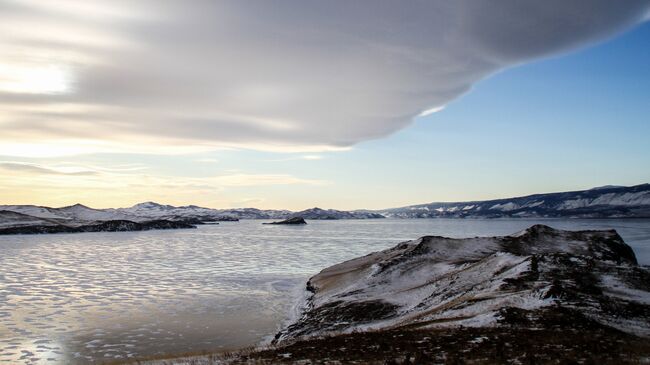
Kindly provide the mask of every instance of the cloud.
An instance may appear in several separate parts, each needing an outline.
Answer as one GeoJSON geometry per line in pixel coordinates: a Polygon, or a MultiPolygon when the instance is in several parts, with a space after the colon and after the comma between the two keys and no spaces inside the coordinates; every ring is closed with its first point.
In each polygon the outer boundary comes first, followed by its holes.
{"type": "Polygon", "coordinates": [[[17,173],[24,173],[38,175],[57,175],[80,176],[85,176],[98,175],[97,171],[73,169],[57,169],[45,167],[37,164],[29,163],[5,161],[0,161],[0,170],[3,170],[7,172],[17,173]]]}
{"type": "Polygon", "coordinates": [[[364,140],[381,138],[409,125],[414,117],[437,111],[470,89],[473,84],[498,70],[579,47],[607,38],[648,18],[649,0],[545,0],[416,0],[405,2],[382,0],[348,1],[344,0],[210,1],[95,1],[67,0],[57,7],[40,1],[0,0],[0,154],[20,156],[68,155],[97,152],[135,152],[168,153],[207,151],[217,148],[249,148],[261,150],[313,152],[345,149],[364,140]]]}
{"type": "Polygon", "coordinates": [[[310,154],[308,155],[302,155],[283,158],[276,159],[272,159],[264,160],[266,162],[280,162],[295,161],[300,160],[313,161],[325,159],[323,155],[310,154]]]}
{"type": "Polygon", "coordinates": [[[305,160],[319,160],[323,159],[323,156],[321,155],[304,155],[299,157],[302,159],[305,160]]]}
{"type": "Polygon", "coordinates": [[[49,166],[33,163],[6,161],[0,161],[0,170],[13,173],[12,177],[17,181],[21,178],[32,179],[43,177],[46,184],[55,182],[50,175],[60,175],[63,179],[58,181],[70,183],[71,185],[86,185],[98,184],[110,186],[116,186],[121,184],[125,187],[130,185],[139,186],[167,186],[201,188],[246,187],[255,186],[290,185],[326,185],[327,181],[300,178],[285,174],[253,174],[235,171],[213,176],[199,177],[168,176],[142,173],[143,168],[138,166],[130,166],[104,167],[93,170],[86,167],[70,165],[66,163],[60,163],[49,166]],[[83,177],[87,177],[84,181],[83,177]]]}
{"type": "Polygon", "coordinates": [[[240,187],[251,186],[285,185],[305,184],[310,185],[324,185],[328,183],[320,180],[314,180],[297,178],[290,175],[282,174],[232,174],[232,175],[216,176],[205,180],[212,182],[218,186],[240,187]]]}
{"type": "Polygon", "coordinates": [[[218,163],[219,161],[218,159],[212,158],[201,158],[194,160],[197,162],[213,164],[214,163],[218,163]]]}
{"type": "Polygon", "coordinates": [[[197,177],[193,176],[176,176],[146,172],[138,165],[119,165],[92,169],[88,166],[73,165],[69,163],[40,164],[9,161],[0,161],[0,201],[9,204],[31,204],[35,202],[55,206],[67,205],[81,202],[95,206],[111,207],[133,204],[146,200],[153,200],[182,205],[189,203],[218,206],[229,206],[240,203],[239,188],[244,186],[248,193],[285,186],[292,190],[299,186],[317,188],[330,183],[326,181],[303,178],[285,174],[266,174],[225,171],[217,175],[197,177]]]}

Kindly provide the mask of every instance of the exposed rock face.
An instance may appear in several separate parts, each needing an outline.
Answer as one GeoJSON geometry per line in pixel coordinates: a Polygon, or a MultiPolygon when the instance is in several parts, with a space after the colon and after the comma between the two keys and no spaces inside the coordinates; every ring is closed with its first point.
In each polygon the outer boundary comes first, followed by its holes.
{"type": "Polygon", "coordinates": [[[301,217],[293,217],[280,221],[267,223],[263,223],[263,224],[274,225],[298,225],[307,224],[307,222],[301,217]]]}
{"type": "Polygon", "coordinates": [[[630,187],[608,186],[581,191],[541,194],[519,197],[486,201],[478,201],[423,204],[385,210],[381,212],[385,216],[395,218],[455,218],[478,217],[490,218],[511,217],[572,217],[595,218],[632,217],[650,217],[650,183],[630,187]]]}
{"type": "Polygon", "coordinates": [[[302,317],[279,333],[276,339],[281,341],[306,336],[378,329],[418,329],[470,327],[493,328],[499,327],[542,328],[557,324],[547,318],[561,318],[558,323],[568,326],[596,326],[612,328],[635,335],[650,336],[650,269],[638,266],[632,250],[615,231],[562,231],[541,225],[535,225],[524,231],[504,237],[454,239],[430,236],[399,244],[395,247],[329,267],[310,279],[306,287],[310,293],[302,317]]]}

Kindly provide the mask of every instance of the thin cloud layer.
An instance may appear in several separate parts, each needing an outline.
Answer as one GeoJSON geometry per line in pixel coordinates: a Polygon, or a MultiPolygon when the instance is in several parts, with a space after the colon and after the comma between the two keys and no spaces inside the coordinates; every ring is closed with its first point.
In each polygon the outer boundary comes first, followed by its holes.
{"type": "Polygon", "coordinates": [[[98,152],[138,152],[167,153],[235,147],[304,152],[344,149],[362,141],[383,137],[407,126],[417,115],[439,109],[471,88],[474,83],[503,68],[572,49],[609,37],[647,18],[650,0],[578,0],[574,1],[484,0],[343,1],[289,0],[265,1],[98,1],[64,0],[55,6],[41,1],[0,0],[0,154],[23,156],[59,155],[98,152]]]}
{"type": "Polygon", "coordinates": [[[80,170],[75,170],[55,169],[46,167],[33,163],[29,163],[6,161],[0,161],[0,170],[14,174],[19,173],[23,173],[41,175],[57,175],[80,176],[96,175],[96,171],[80,170]]]}
{"type": "Polygon", "coordinates": [[[58,206],[70,205],[80,201],[97,207],[115,207],[117,203],[131,205],[148,199],[180,205],[189,204],[209,204],[215,206],[232,206],[240,199],[232,192],[244,187],[252,191],[270,187],[287,187],[306,186],[321,187],[329,184],[329,181],[302,178],[287,174],[269,174],[233,172],[201,177],[173,176],[145,171],[143,167],[129,166],[97,167],[64,163],[50,164],[42,164],[13,161],[0,161],[0,200],[5,204],[27,204],[38,202],[45,205],[58,206]]]}

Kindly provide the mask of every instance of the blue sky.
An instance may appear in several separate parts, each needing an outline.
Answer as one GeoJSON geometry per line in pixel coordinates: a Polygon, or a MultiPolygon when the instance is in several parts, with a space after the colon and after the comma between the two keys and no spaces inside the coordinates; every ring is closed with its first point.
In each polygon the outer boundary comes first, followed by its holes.
{"type": "MultiPolygon", "coordinates": [[[[386,47],[352,52],[347,39],[331,33],[316,33],[319,41],[333,37],[337,41],[295,50],[295,39],[276,41],[283,52],[264,54],[271,68],[263,71],[256,63],[227,71],[214,80],[233,83],[222,91],[193,73],[193,69],[170,56],[169,63],[136,70],[134,63],[118,62],[115,67],[129,66],[122,81],[95,60],[70,55],[74,47],[43,56],[42,48],[28,49],[46,60],[46,67],[18,58],[0,71],[0,95],[10,95],[20,102],[0,104],[0,121],[6,137],[0,137],[0,203],[60,206],[80,202],[94,207],[126,206],[149,200],[178,205],[191,204],[213,207],[307,208],[376,209],[437,201],[478,200],[546,192],[584,189],[602,185],[631,185],[650,182],[650,101],[650,22],[641,23],[624,33],[613,36],[619,28],[632,21],[625,19],[608,31],[609,41],[587,36],[574,41],[556,35],[543,50],[500,49],[500,44],[466,57],[467,50],[439,39],[441,50],[421,48],[428,41],[407,32],[385,41],[369,21],[367,34],[355,24],[349,28],[371,45],[379,42],[386,47]],[[260,70],[259,79],[286,70],[287,52],[296,54],[296,68],[307,67],[286,85],[274,78],[253,87],[242,81],[251,69],[260,70]],[[164,88],[180,80],[163,78],[171,66],[189,86],[168,96],[164,88]],[[394,70],[394,63],[411,62],[430,50],[434,64],[404,63],[415,71],[394,70]],[[447,104],[442,111],[413,119],[401,116],[418,108],[433,107],[447,104]],[[323,45],[332,53],[344,56],[346,61],[319,64],[323,45]],[[302,82],[315,69],[327,74],[306,86],[302,82]],[[324,98],[309,98],[304,108],[295,90],[324,98]],[[212,119],[197,119],[194,109],[210,114],[212,119]],[[170,105],[169,96],[180,98],[163,113],[153,113],[170,105]],[[207,90],[220,96],[197,101],[207,90]],[[33,68],[45,81],[25,76],[33,68]],[[212,102],[223,100],[217,111],[209,108],[212,102]],[[391,54],[405,42],[414,46],[391,54]],[[578,42],[577,49],[565,53],[568,44],[578,42]],[[342,90],[350,94],[350,101],[337,95],[342,90]],[[409,99],[409,88],[422,91],[409,99]],[[124,99],[121,92],[139,91],[124,99]],[[45,104],[33,95],[50,97],[45,104]],[[33,102],[38,112],[25,110],[33,102]],[[240,114],[247,108],[257,114],[240,114]]],[[[78,29],[59,35],[68,42],[98,42],[96,46],[115,51],[103,61],[130,56],[128,47],[137,40],[148,41],[148,47],[169,56],[168,44],[130,34],[122,45],[120,35],[95,27],[86,40],[72,37],[78,29]]],[[[226,50],[246,51],[263,49],[254,36],[242,33],[236,44],[214,50],[219,56],[226,50]]],[[[478,47],[485,41],[468,29],[452,36],[478,47]]],[[[282,27],[271,21],[261,25],[282,31],[293,25],[278,12],[282,27]]],[[[110,11],[116,22],[128,22],[117,7],[110,11]]],[[[192,24],[201,22],[200,11],[187,13],[192,24]]],[[[65,17],[87,17],[72,6],[65,17]]],[[[128,21],[141,20],[129,6],[128,21]]],[[[86,10],[105,16],[106,7],[86,10]]],[[[205,46],[187,51],[202,56],[205,46]]],[[[612,12],[608,4],[592,11],[612,12]]],[[[0,51],[12,55],[12,47],[0,51]]]]}
{"type": "Polygon", "coordinates": [[[645,24],[614,40],[573,53],[505,70],[477,84],[471,92],[450,104],[444,111],[417,120],[414,126],[399,132],[387,140],[363,144],[360,148],[375,152],[380,160],[387,161],[408,176],[409,171],[430,184],[431,190],[421,187],[414,193],[413,202],[420,196],[427,196],[429,200],[481,199],[539,192],[579,189],[608,184],[631,185],[650,181],[650,122],[650,25],[645,24]]]}

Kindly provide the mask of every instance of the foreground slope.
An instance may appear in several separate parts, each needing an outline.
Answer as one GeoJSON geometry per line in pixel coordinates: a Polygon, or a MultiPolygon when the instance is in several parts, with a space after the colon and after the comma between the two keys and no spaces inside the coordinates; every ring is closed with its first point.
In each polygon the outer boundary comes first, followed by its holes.
{"type": "Polygon", "coordinates": [[[632,250],[615,231],[561,231],[542,225],[536,225],[511,236],[499,237],[458,239],[430,236],[403,243],[395,247],[327,268],[309,280],[307,287],[311,294],[302,317],[276,336],[280,341],[308,336],[361,331],[403,328],[415,329],[461,327],[495,327],[520,323],[527,328],[543,328],[546,324],[543,318],[554,313],[575,314],[585,320],[634,335],[650,336],[650,270],[638,266],[632,250]]]}

